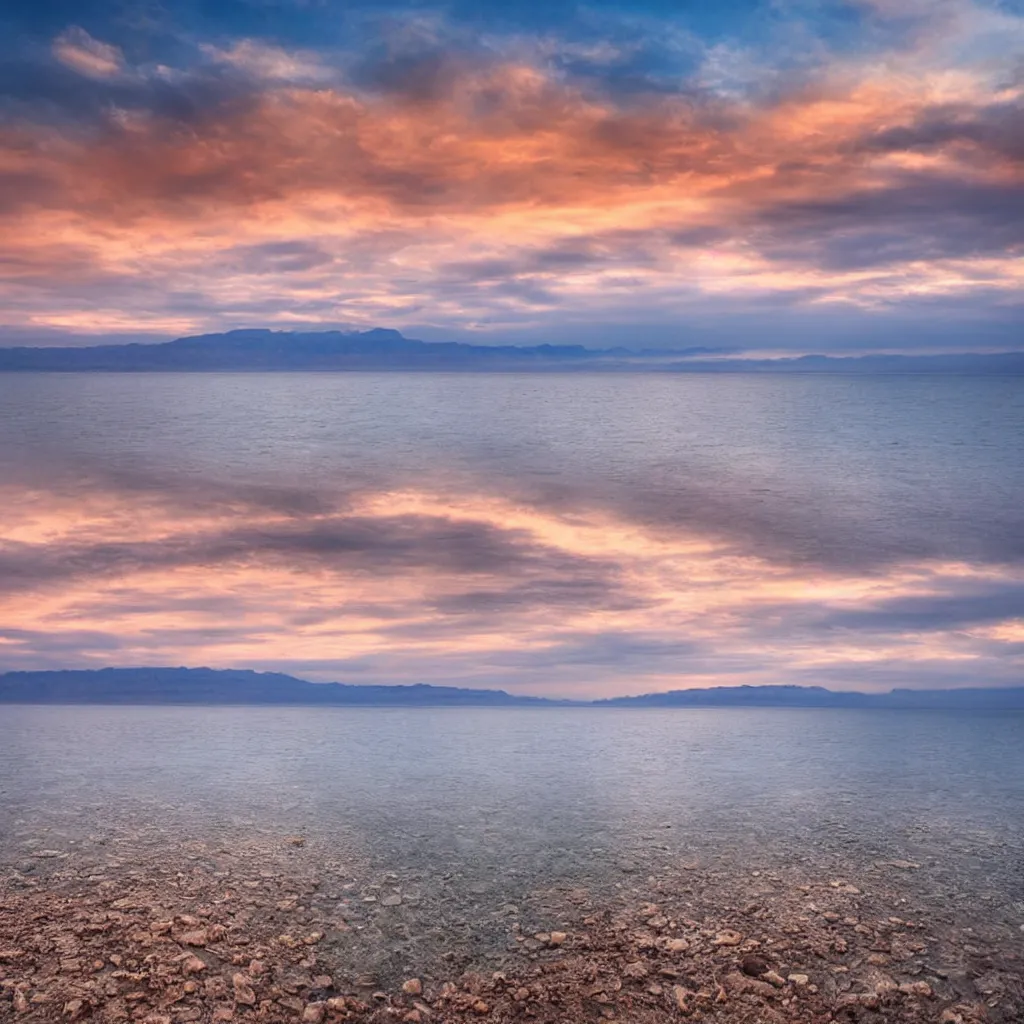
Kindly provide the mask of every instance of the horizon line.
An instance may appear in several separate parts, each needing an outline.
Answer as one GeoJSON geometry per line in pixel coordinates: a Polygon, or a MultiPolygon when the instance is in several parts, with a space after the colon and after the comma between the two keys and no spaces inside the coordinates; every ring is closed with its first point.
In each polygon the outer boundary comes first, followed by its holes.
{"type": "MultiPolygon", "coordinates": [[[[838,690],[819,685],[777,684],[741,684],[678,688],[669,690],[588,698],[545,696],[513,692],[497,687],[479,686],[473,687],[428,683],[353,683],[311,680],[280,671],[240,668],[212,668],[205,666],[138,665],[134,666],[105,666],[98,668],[14,669],[0,671],[0,704],[47,704],[129,706],[133,701],[118,700],[116,692],[107,701],[94,695],[83,700],[8,700],[1,684],[22,677],[82,675],[97,676],[107,673],[179,673],[183,680],[202,672],[225,682],[225,677],[239,674],[300,684],[301,687],[336,687],[353,691],[435,691],[456,697],[480,695],[487,706],[496,706],[494,700],[504,698],[530,706],[622,707],[675,698],[709,696],[762,695],[766,697],[788,695],[795,699],[816,696],[824,700],[850,701],[869,709],[872,701],[931,698],[939,702],[944,695],[961,700],[974,695],[992,698],[1004,694],[1022,698],[1019,707],[1024,710],[1024,681],[1015,685],[978,687],[964,686],[940,688],[916,687],[894,687],[884,691],[838,690]]],[[[161,700],[160,690],[152,690],[155,700],[137,702],[140,706],[173,705],[237,706],[254,705],[287,706],[289,701],[280,699],[260,699],[259,695],[239,701],[209,699],[196,701],[161,700]]],[[[754,707],[838,707],[833,704],[755,704],[754,707]]],[[[375,704],[362,700],[357,706],[397,706],[392,703],[375,704]]],[[[417,706],[453,706],[446,702],[433,705],[425,702],[417,706]]],[[[297,699],[293,706],[309,705],[297,699]]],[[[454,706],[473,706],[468,701],[454,706]]]]}

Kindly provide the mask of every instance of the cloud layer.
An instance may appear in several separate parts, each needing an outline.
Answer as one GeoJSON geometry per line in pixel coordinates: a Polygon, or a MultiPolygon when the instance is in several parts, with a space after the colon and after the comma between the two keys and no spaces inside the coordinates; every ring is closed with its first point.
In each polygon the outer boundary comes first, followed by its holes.
{"type": "Polygon", "coordinates": [[[788,378],[451,378],[179,375],[152,380],[137,400],[132,377],[6,379],[0,451],[0,669],[155,664],[274,668],[312,679],[487,686],[548,695],[605,696],[695,686],[793,682],[853,689],[1019,684],[1024,670],[1024,470],[1007,440],[1024,430],[1020,388],[1011,380],[788,378]]]}
{"type": "Polygon", "coordinates": [[[772,347],[1011,347],[1020,326],[1021,248],[1024,243],[1024,86],[1020,65],[1024,18],[1005,7],[959,0],[929,6],[862,4],[841,36],[824,14],[767,20],[757,5],[735,23],[752,29],[743,37],[653,11],[631,14],[600,8],[553,20],[524,9],[519,19],[480,27],[459,16],[396,8],[387,18],[351,11],[314,43],[300,31],[314,15],[294,9],[270,36],[246,21],[213,27],[180,20],[154,27],[64,25],[49,38],[11,44],[0,107],[3,261],[0,294],[12,330],[176,334],[228,326],[303,323],[389,324],[444,336],[538,339],[564,333],[621,341],[614,328],[682,344],[698,338],[772,347]],[[770,310],[772,326],[749,330],[770,310]]]}
{"type": "Polygon", "coordinates": [[[37,495],[55,511],[32,526],[35,536],[9,540],[0,547],[0,653],[4,667],[180,663],[285,669],[313,679],[498,686],[521,692],[603,696],[692,686],[794,682],[873,690],[902,685],[1000,685],[1018,681],[1024,662],[1024,580],[1018,567],[920,559],[859,571],[779,562],[689,530],[663,531],[602,512],[521,506],[487,493],[458,495],[417,490],[361,494],[318,515],[286,515],[234,500],[231,515],[212,516],[168,494],[150,494],[141,513],[138,493],[96,492],[88,496],[89,518],[64,512],[55,493],[37,495]],[[128,522],[136,536],[123,539],[128,522]]]}

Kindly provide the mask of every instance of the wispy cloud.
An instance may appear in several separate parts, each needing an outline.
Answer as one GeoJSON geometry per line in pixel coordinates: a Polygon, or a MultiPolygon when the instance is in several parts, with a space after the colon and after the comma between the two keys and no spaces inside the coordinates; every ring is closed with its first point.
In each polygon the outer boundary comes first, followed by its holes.
{"type": "Polygon", "coordinates": [[[4,268],[0,284],[8,325],[114,332],[140,329],[172,334],[232,325],[322,321],[526,333],[578,323],[679,323],[711,313],[755,312],[767,302],[789,317],[872,317],[873,327],[906,337],[902,316],[941,333],[961,316],[960,347],[969,347],[979,318],[1008,343],[1020,315],[1024,91],[1017,61],[1024,19],[978,2],[936,5],[875,4],[864,9],[861,46],[838,46],[803,18],[775,21],[772,39],[711,39],[651,17],[479,34],[442,15],[402,14],[359,22],[348,43],[293,46],[249,35],[211,41],[183,36],[161,61],[133,51],[129,75],[123,50],[74,27],[56,35],[52,52],[87,88],[48,79],[39,67],[37,92],[9,103],[0,126],[4,268]]]}
{"type": "Polygon", "coordinates": [[[595,696],[693,686],[802,680],[842,687],[1006,683],[1024,666],[1024,590],[1019,545],[996,545],[985,560],[956,557],[958,539],[937,535],[930,550],[896,534],[880,553],[870,532],[853,543],[853,523],[794,519],[788,537],[769,507],[759,517],[744,516],[742,498],[719,486],[717,503],[702,506],[697,495],[646,488],[641,501],[630,501],[631,484],[611,492],[566,481],[548,494],[504,473],[500,483],[480,476],[446,488],[368,480],[354,489],[263,487],[117,474],[86,479],[79,473],[62,485],[59,475],[7,485],[0,550],[0,666],[182,663],[283,669],[314,678],[502,686],[516,691],[595,696]]]}
{"type": "Polygon", "coordinates": [[[124,55],[118,47],[96,39],[80,27],[72,26],[55,39],[53,45],[54,56],[63,64],[84,75],[99,78],[108,78],[120,74],[124,68],[124,55]]]}

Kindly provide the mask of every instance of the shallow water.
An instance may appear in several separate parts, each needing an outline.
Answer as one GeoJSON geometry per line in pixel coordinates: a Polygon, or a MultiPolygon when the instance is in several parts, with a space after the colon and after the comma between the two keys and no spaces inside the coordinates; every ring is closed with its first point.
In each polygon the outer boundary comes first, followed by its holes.
{"type": "Polygon", "coordinates": [[[805,710],[597,710],[4,707],[0,713],[0,845],[8,861],[38,845],[67,850],[107,835],[132,836],[149,845],[194,839],[219,843],[304,835],[312,848],[347,861],[362,883],[388,872],[419,878],[415,887],[428,902],[457,874],[470,894],[500,904],[543,884],[570,882],[600,890],[680,861],[720,861],[740,869],[794,862],[861,865],[889,857],[916,861],[1006,903],[1024,898],[1019,868],[1024,842],[1024,715],[805,710]]]}

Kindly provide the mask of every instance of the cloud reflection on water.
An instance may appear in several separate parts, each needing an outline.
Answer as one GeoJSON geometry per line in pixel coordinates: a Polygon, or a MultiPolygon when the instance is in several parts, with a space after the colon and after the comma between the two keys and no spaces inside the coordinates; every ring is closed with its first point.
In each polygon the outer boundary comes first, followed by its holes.
{"type": "Polygon", "coordinates": [[[931,554],[863,562],[785,557],[781,548],[696,521],[630,513],[629,503],[587,502],[585,494],[530,499],[480,480],[475,490],[410,487],[299,491],[175,483],[79,476],[73,487],[7,485],[0,497],[0,657],[4,668],[116,664],[184,664],[278,669],[319,680],[499,686],[521,692],[583,697],[721,684],[794,682],[866,689],[905,685],[998,685],[1019,681],[1024,653],[1024,574],[1012,559],[982,561],[931,554]]]}

